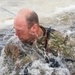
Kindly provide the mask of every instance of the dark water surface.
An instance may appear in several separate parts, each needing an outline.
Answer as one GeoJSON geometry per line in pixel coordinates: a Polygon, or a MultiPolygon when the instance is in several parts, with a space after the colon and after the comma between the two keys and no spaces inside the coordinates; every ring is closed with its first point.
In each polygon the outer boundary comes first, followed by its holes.
{"type": "Polygon", "coordinates": [[[14,35],[14,30],[12,26],[7,26],[7,27],[0,30],[0,54],[1,56],[1,51],[4,47],[8,40],[8,39],[14,35]]]}

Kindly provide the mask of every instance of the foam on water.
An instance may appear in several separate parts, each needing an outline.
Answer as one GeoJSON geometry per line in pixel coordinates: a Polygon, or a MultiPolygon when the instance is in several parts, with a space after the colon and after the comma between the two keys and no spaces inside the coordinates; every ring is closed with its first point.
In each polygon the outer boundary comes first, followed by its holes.
{"type": "Polygon", "coordinates": [[[75,26],[75,5],[70,5],[70,6],[63,8],[65,7],[60,7],[56,8],[56,10],[52,13],[54,14],[51,14],[46,17],[40,19],[41,26],[42,25],[43,25],[47,27],[51,27],[50,26],[55,29],[60,31],[61,32],[62,32],[67,29],[71,27],[71,26],[75,26]]]}
{"type": "MultiPolygon", "coordinates": [[[[65,65],[66,64],[61,63],[60,66],[61,67],[54,68],[50,67],[51,62],[49,63],[44,62],[46,61],[39,59],[41,60],[38,60],[34,61],[30,67],[28,67],[28,73],[30,73],[32,75],[70,75],[70,73],[68,69],[65,65]],[[62,65],[63,65],[63,66],[62,67],[62,65]]],[[[25,66],[26,66],[25,64],[24,69],[21,70],[20,75],[24,75],[25,66]]],[[[60,59],[61,58],[57,57],[58,60],[60,60],[60,59]]],[[[62,61],[60,61],[60,62],[61,62],[62,61]]]]}
{"type": "Polygon", "coordinates": [[[1,29],[7,28],[7,27],[12,25],[13,27],[14,22],[13,24],[14,20],[12,19],[8,19],[6,20],[2,22],[1,21],[0,28],[1,29]]]}
{"type": "Polygon", "coordinates": [[[63,8],[65,7],[60,7],[58,8],[57,6],[55,11],[54,14],[60,14],[66,12],[73,12],[74,11],[75,13],[75,5],[70,5],[70,6],[63,8]]]}

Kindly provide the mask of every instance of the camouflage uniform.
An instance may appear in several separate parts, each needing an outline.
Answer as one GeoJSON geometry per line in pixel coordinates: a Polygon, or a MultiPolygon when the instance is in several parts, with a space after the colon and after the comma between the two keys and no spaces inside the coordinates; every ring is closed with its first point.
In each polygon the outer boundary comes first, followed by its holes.
{"type": "MultiPolygon", "coordinates": [[[[14,75],[19,75],[19,71],[22,69],[23,65],[24,65],[29,62],[34,62],[32,61],[37,60],[43,57],[45,50],[46,52],[45,46],[45,42],[47,33],[47,29],[42,28],[44,31],[44,36],[43,36],[33,43],[34,44],[29,43],[25,42],[27,43],[22,43],[17,37],[17,36],[12,37],[8,42],[5,47],[4,50],[5,54],[4,57],[5,55],[4,60],[4,65],[6,65],[6,63],[9,71],[9,73],[7,75],[8,75],[13,72],[12,71],[12,70],[16,70],[17,73],[14,75]]],[[[55,53],[53,54],[57,56],[58,51],[59,52],[62,52],[63,50],[67,51],[65,50],[71,49],[71,47],[72,47],[70,43],[67,42],[68,38],[69,37],[66,37],[59,32],[52,29],[50,33],[50,39],[48,39],[48,46],[47,46],[49,50],[50,47],[50,50],[54,50],[55,53]]],[[[64,51],[63,53],[65,53],[64,51]]],[[[3,74],[5,75],[7,74],[3,74]]]]}

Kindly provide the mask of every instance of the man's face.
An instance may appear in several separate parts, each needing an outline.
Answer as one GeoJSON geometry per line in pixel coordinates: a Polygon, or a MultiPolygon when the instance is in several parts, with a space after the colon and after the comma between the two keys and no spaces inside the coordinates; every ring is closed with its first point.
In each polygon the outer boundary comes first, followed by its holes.
{"type": "Polygon", "coordinates": [[[15,19],[14,23],[14,27],[16,32],[16,34],[21,41],[24,42],[24,41],[28,42],[32,42],[33,41],[35,37],[34,36],[29,33],[31,33],[31,29],[29,29],[27,23],[25,19],[17,18],[19,19],[15,19]]]}

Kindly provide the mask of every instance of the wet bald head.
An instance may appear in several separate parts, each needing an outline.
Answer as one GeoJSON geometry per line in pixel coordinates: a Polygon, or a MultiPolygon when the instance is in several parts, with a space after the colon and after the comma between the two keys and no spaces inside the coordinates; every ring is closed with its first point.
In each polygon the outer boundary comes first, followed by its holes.
{"type": "MultiPolygon", "coordinates": [[[[36,23],[39,25],[38,15],[33,11],[29,9],[23,9],[19,11],[15,19],[20,18],[22,20],[26,20],[26,22],[27,22],[29,27],[33,26],[35,22],[36,23]]],[[[18,20],[17,22],[19,22],[18,20]]]]}
{"type": "Polygon", "coordinates": [[[20,10],[16,16],[15,20],[14,21],[14,26],[16,34],[18,37],[22,42],[27,42],[25,41],[30,42],[34,42],[37,38],[38,40],[38,37],[42,36],[43,32],[39,25],[38,17],[36,13],[33,11],[29,9],[23,9],[21,10],[20,10]]]}

